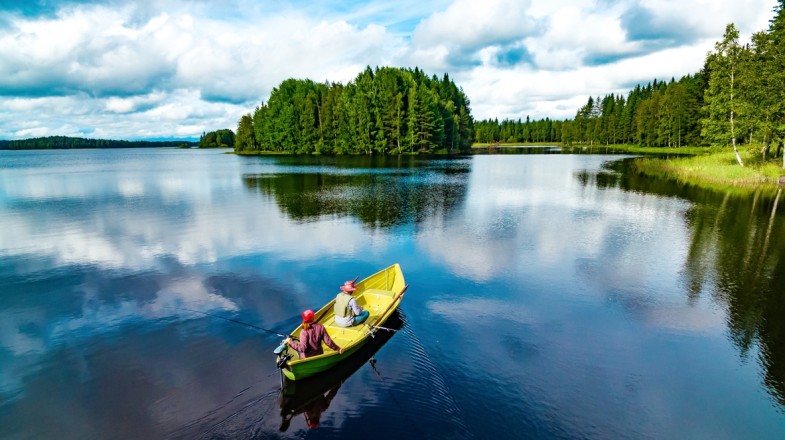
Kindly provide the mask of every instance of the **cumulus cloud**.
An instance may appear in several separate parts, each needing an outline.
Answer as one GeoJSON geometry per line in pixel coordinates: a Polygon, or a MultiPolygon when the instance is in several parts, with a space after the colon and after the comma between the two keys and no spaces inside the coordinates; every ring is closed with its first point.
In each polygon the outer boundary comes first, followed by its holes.
{"type": "Polygon", "coordinates": [[[747,0],[730,2],[706,0],[697,0],[686,2],[676,2],[665,0],[633,1],[622,17],[625,28],[630,37],[636,39],[666,41],[671,44],[690,42],[704,38],[716,39],[722,34],[727,23],[734,22],[742,32],[749,34],[766,28],[768,19],[773,16],[772,9],[776,2],[747,0]]]}
{"type": "Polygon", "coordinates": [[[490,47],[498,49],[519,47],[518,42],[523,38],[536,30],[538,23],[527,14],[530,1],[502,0],[491,0],[483,2],[481,7],[473,0],[457,0],[444,11],[438,11],[423,20],[414,31],[412,37],[413,46],[412,53],[413,59],[425,62],[429,56],[433,56],[431,65],[442,68],[465,64],[471,65],[480,62],[478,55],[481,49],[490,47]]]}
{"type": "Polygon", "coordinates": [[[138,96],[119,96],[94,97],[81,93],[70,96],[30,97],[0,97],[0,137],[19,138],[42,136],[62,135],[98,138],[183,138],[198,137],[202,132],[222,128],[236,128],[238,115],[250,111],[246,107],[228,103],[203,100],[198,90],[177,89],[169,92],[160,91],[138,96]]]}
{"type": "Polygon", "coordinates": [[[734,21],[744,36],[766,28],[776,0],[666,1],[491,0],[479,3],[470,0],[343,2],[335,1],[255,2],[247,0],[185,2],[181,0],[129,2],[125,0],[51,1],[3,3],[0,18],[0,138],[17,138],[55,134],[128,138],[173,137],[198,137],[203,131],[235,127],[240,116],[268,98],[271,89],[290,77],[346,83],[368,65],[417,66],[432,74],[448,73],[470,96],[475,118],[571,117],[588,96],[624,92],[637,83],[695,73],[728,22],[734,21]]]}

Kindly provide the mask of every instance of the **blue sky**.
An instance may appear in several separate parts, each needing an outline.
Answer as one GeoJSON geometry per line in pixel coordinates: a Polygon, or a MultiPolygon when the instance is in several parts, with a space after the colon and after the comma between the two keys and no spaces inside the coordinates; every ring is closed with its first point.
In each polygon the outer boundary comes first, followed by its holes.
{"type": "Polygon", "coordinates": [[[290,77],[347,83],[367,65],[416,67],[439,76],[446,72],[468,95],[475,118],[569,118],[591,96],[626,92],[636,84],[696,73],[729,22],[735,23],[745,42],[753,32],[765,30],[777,0],[452,0],[420,1],[193,0],[91,0],[0,0],[0,140],[55,135],[127,139],[194,138],[206,131],[236,127],[239,117],[267,99],[273,87],[290,77]]]}

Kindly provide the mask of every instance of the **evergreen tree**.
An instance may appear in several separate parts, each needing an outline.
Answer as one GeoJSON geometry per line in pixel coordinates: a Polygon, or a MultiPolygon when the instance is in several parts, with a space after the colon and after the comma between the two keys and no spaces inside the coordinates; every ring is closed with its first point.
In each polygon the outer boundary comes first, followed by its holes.
{"type": "Polygon", "coordinates": [[[254,135],[253,120],[251,114],[247,114],[242,116],[238,124],[237,133],[235,140],[235,149],[238,151],[251,151],[256,150],[256,144],[254,135]]]}

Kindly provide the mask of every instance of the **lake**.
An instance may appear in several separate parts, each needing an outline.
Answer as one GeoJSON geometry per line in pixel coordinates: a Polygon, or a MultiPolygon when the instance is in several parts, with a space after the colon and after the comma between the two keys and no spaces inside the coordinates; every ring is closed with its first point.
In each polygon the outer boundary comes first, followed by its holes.
{"type": "Polygon", "coordinates": [[[747,195],[709,191],[636,175],[628,170],[630,156],[563,154],[552,148],[458,158],[242,157],[216,150],[124,149],[120,150],[0,151],[0,439],[23,439],[376,438],[493,439],[785,439],[785,197],[775,189],[747,195]],[[286,334],[299,324],[299,313],[332,300],[345,280],[365,277],[397,261],[410,287],[390,328],[339,369],[315,381],[290,384],[282,391],[273,353],[282,338],[254,327],[286,334]]]}

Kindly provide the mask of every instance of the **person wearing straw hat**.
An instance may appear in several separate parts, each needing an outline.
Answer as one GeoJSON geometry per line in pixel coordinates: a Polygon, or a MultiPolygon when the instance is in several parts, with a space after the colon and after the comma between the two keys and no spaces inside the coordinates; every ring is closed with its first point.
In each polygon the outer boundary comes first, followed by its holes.
{"type": "Polygon", "coordinates": [[[311,310],[305,310],[301,315],[303,320],[302,329],[299,336],[299,341],[294,341],[289,337],[284,341],[291,347],[298,352],[300,359],[323,354],[322,342],[329,347],[343,355],[344,350],[337,345],[330,337],[323,325],[314,321],[315,313],[311,310]]]}
{"type": "Polygon", "coordinates": [[[352,294],[358,289],[353,281],[347,281],[340,287],[341,291],[336,297],[334,309],[335,321],[336,325],[343,327],[349,327],[360,324],[369,318],[370,312],[361,308],[352,294]]]}

